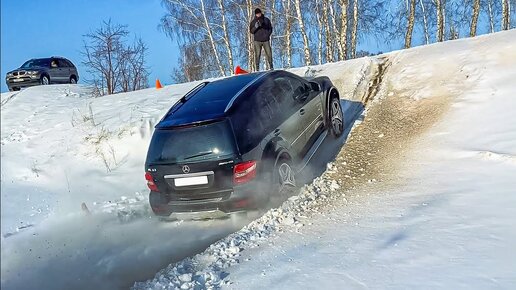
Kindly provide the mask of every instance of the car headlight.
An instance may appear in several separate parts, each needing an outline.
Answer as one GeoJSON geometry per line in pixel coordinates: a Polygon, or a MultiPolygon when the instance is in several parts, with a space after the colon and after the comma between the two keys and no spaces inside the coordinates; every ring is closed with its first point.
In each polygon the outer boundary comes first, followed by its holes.
{"type": "Polygon", "coordinates": [[[7,73],[7,77],[9,77],[13,76],[12,72],[8,72],[10,73],[7,73]]]}
{"type": "Polygon", "coordinates": [[[35,75],[39,72],[37,71],[27,71],[27,74],[31,75],[35,75]]]}

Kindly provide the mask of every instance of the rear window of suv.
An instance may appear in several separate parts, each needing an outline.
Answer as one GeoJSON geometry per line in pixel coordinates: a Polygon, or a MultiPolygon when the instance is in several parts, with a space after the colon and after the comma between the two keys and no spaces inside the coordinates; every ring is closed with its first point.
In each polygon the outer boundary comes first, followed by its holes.
{"type": "Polygon", "coordinates": [[[152,138],[147,157],[147,164],[162,164],[182,162],[193,162],[227,157],[236,153],[235,142],[229,122],[226,120],[217,122],[193,127],[172,129],[156,129],[152,138]]]}

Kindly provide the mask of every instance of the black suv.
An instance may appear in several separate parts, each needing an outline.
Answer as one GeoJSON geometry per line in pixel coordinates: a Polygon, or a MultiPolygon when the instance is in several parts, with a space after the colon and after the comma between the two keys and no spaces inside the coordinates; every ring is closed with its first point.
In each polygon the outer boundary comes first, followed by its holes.
{"type": "Polygon", "coordinates": [[[152,209],[159,216],[194,212],[211,213],[215,215],[251,209],[265,208],[271,200],[282,196],[282,190],[296,186],[296,174],[303,169],[329,132],[336,138],[343,133],[343,115],[338,91],[327,77],[320,77],[308,80],[288,72],[278,70],[235,76],[198,85],[184,96],[173,106],[156,126],[148,151],[145,167],[147,184],[151,191],[149,198],[152,209]]]}
{"type": "Polygon", "coordinates": [[[6,83],[10,91],[17,90],[21,88],[37,85],[43,85],[63,83],[69,83],[74,84],[78,82],[79,78],[78,72],[74,64],[67,59],[60,57],[52,57],[50,58],[32,59],[26,62],[18,69],[8,72],[6,76],[6,83]]]}

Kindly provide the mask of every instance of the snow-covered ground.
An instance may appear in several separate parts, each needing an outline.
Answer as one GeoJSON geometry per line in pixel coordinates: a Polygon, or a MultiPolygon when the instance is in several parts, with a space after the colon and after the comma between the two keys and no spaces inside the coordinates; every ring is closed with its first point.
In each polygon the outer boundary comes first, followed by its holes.
{"type": "Polygon", "coordinates": [[[276,287],[331,288],[508,288],[516,283],[516,258],[510,248],[516,241],[512,221],[516,220],[515,200],[516,150],[515,87],[512,80],[516,79],[516,34],[515,30],[487,36],[456,41],[387,54],[382,56],[292,70],[301,75],[328,75],[338,87],[349,114],[348,125],[353,125],[360,102],[369,103],[367,110],[356,125],[345,148],[336,156],[344,139],[326,143],[310,169],[316,177],[328,161],[337,158],[324,174],[283,205],[241,229],[249,221],[160,222],[150,214],[143,177],[143,164],[153,126],[175,101],[196,83],[189,83],[93,99],[89,88],[78,85],[60,85],[30,88],[18,93],[1,94],[1,195],[2,289],[111,289],[124,287],[149,278],[159,269],[172,262],[151,280],[135,284],[139,289],[205,286],[240,288],[276,287]],[[90,211],[80,209],[83,201],[90,211]]]}
{"type": "Polygon", "coordinates": [[[362,123],[353,130],[350,139],[337,159],[321,177],[278,209],[272,211],[198,255],[174,264],[159,272],[153,280],[136,284],[136,289],[168,289],[210,286],[234,289],[360,289],[365,288],[388,289],[512,289],[516,283],[516,230],[514,222],[516,218],[516,85],[516,30],[504,33],[428,46],[389,54],[388,59],[390,67],[383,77],[382,84],[362,123]],[[362,156],[373,156],[364,163],[362,156]]]}

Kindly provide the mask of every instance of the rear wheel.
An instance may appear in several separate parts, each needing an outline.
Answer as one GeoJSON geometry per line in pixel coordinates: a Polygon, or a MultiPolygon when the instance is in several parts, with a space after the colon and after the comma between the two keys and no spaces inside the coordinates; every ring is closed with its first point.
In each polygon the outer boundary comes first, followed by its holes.
{"type": "Polygon", "coordinates": [[[41,85],[48,85],[50,82],[49,77],[45,75],[43,75],[40,80],[41,85]]]}
{"type": "Polygon", "coordinates": [[[295,172],[293,169],[291,160],[287,157],[283,157],[285,156],[279,158],[274,167],[272,174],[272,185],[271,196],[270,200],[273,206],[278,206],[288,198],[292,195],[296,188],[296,183],[295,172]]]}
{"type": "Polygon", "coordinates": [[[329,129],[334,137],[340,137],[343,133],[344,129],[343,114],[341,105],[339,99],[335,97],[331,99],[329,111],[330,127],[329,129]]]}
{"type": "Polygon", "coordinates": [[[69,82],[71,84],[77,84],[77,78],[76,80],[75,76],[71,76],[69,82]]]}

